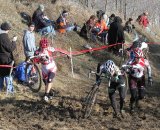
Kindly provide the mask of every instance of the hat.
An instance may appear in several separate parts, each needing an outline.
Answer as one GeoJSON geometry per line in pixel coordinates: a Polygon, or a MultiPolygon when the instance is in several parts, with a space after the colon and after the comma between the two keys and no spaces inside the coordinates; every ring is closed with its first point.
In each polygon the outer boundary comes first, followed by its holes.
{"type": "Polygon", "coordinates": [[[111,14],[110,18],[111,17],[115,17],[115,14],[111,14]]]}
{"type": "Polygon", "coordinates": [[[11,24],[9,22],[5,22],[1,24],[1,29],[5,31],[10,30],[11,30],[11,24]]]}
{"type": "Polygon", "coordinates": [[[27,26],[31,27],[29,26],[34,26],[35,28],[35,24],[36,23],[32,22],[27,26]]]}
{"type": "Polygon", "coordinates": [[[61,13],[64,14],[69,12],[65,10],[61,13]]]}
{"type": "Polygon", "coordinates": [[[44,10],[44,5],[40,4],[38,8],[42,11],[44,10]]]}
{"type": "Polygon", "coordinates": [[[62,13],[62,16],[65,16],[63,17],[68,16],[68,11],[64,10],[62,13]]]}

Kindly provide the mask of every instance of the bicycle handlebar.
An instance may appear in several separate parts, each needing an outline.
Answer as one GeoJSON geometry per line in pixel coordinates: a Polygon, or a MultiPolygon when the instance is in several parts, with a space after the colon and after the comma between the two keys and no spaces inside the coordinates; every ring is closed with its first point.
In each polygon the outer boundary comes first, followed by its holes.
{"type": "Polygon", "coordinates": [[[30,60],[34,58],[39,58],[43,56],[48,56],[46,54],[42,54],[40,55],[36,55],[29,57],[30,60]]]}
{"type": "Polygon", "coordinates": [[[105,76],[98,73],[90,69],[90,72],[88,74],[88,78],[90,78],[90,75],[93,74],[97,75],[101,77],[105,77],[105,76]]]}

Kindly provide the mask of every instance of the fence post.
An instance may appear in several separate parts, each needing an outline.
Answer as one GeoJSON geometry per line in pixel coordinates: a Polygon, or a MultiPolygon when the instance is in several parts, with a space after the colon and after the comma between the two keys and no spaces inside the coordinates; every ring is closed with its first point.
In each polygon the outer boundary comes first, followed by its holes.
{"type": "Polygon", "coordinates": [[[73,66],[73,61],[72,54],[72,50],[70,46],[70,53],[71,65],[72,76],[74,79],[74,75],[73,66]]]}

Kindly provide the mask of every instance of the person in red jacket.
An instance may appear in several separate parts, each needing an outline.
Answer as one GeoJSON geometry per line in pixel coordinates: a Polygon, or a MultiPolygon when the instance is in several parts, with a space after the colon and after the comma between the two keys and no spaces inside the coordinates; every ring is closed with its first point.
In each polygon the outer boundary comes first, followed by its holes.
{"type": "Polygon", "coordinates": [[[142,27],[146,28],[147,26],[148,28],[149,21],[147,15],[148,17],[148,12],[144,12],[142,16],[140,17],[139,24],[143,26],[142,27]]]}

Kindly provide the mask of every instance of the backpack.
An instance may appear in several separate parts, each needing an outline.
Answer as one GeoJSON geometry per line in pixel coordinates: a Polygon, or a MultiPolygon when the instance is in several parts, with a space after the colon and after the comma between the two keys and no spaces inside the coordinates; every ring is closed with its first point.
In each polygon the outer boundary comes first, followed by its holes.
{"type": "Polygon", "coordinates": [[[31,23],[31,16],[25,12],[21,12],[20,15],[22,19],[22,22],[28,25],[31,23]]]}
{"type": "Polygon", "coordinates": [[[26,66],[26,62],[23,62],[19,64],[16,68],[15,76],[18,80],[20,82],[25,82],[26,81],[25,70],[26,66]]]}

